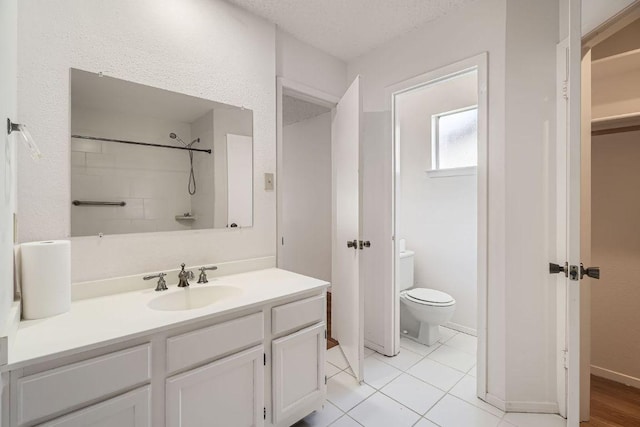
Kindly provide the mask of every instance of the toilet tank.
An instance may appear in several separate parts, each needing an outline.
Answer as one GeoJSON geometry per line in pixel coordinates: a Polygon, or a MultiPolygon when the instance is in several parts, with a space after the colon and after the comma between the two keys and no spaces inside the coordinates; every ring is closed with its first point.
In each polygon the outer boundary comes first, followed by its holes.
{"type": "Polygon", "coordinates": [[[400,253],[399,260],[399,276],[400,281],[399,286],[399,290],[404,290],[410,288],[414,286],[414,252],[410,250],[405,251],[400,253]]]}

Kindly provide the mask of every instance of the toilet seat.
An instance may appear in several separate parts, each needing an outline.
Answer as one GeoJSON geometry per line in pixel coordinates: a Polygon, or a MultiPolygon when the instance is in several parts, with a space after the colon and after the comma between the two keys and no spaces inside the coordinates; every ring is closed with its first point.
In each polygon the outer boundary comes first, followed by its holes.
{"type": "Polygon", "coordinates": [[[406,297],[414,302],[425,305],[445,307],[443,306],[450,306],[455,304],[455,300],[449,295],[447,293],[427,288],[415,288],[404,291],[406,297]]]}

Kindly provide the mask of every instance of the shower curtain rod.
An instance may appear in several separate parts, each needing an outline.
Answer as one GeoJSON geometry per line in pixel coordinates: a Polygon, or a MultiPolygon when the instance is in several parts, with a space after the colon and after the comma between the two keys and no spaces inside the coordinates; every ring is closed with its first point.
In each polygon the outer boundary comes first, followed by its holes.
{"type": "Polygon", "coordinates": [[[111,142],[126,144],[146,146],[165,148],[183,150],[201,152],[212,154],[212,149],[201,149],[185,147],[174,146],[141,142],[115,139],[95,137],[78,135],[71,135],[72,138],[91,140],[111,142]]]}

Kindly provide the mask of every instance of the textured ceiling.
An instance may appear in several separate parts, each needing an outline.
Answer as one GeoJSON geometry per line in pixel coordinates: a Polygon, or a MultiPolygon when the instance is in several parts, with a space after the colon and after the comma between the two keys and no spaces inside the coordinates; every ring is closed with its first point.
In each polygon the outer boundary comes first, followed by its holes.
{"type": "Polygon", "coordinates": [[[346,61],[353,59],[378,46],[427,22],[442,16],[460,6],[478,0],[228,0],[233,3],[276,24],[282,29],[305,42],[346,61]]]}
{"type": "Polygon", "coordinates": [[[312,118],[330,111],[329,108],[324,107],[291,97],[292,96],[283,96],[283,125],[286,126],[312,118]]]}

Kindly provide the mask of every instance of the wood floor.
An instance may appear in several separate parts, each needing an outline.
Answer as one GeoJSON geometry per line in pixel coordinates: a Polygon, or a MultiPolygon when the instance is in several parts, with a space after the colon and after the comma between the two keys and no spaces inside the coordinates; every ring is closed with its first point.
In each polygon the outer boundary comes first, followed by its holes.
{"type": "Polygon", "coordinates": [[[581,427],[589,426],[602,427],[640,427],[640,390],[626,385],[591,375],[591,417],[589,423],[581,423],[581,427]]]}
{"type": "Polygon", "coordinates": [[[327,292],[327,337],[328,335],[327,342],[327,349],[330,349],[338,345],[338,341],[333,338],[332,339],[331,316],[331,292],[327,292]]]}

